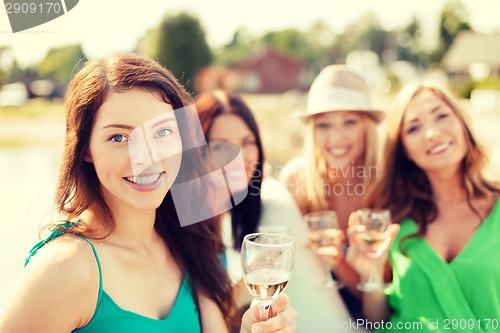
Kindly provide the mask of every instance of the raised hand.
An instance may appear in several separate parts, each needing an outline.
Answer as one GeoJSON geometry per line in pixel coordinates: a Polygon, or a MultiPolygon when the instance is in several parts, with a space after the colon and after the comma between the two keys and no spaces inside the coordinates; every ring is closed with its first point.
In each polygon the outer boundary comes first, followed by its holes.
{"type": "Polygon", "coordinates": [[[283,293],[272,303],[270,312],[269,313],[269,319],[261,322],[261,312],[258,305],[251,306],[243,315],[241,329],[240,333],[265,333],[278,332],[291,333],[296,332],[296,325],[295,321],[297,313],[291,306],[287,295],[283,293]]]}
{"type": "Polygon", "coordinates": [[[367,242],[362,239],[367,230],[366,226],[361,223],[357,212],[352,212],[349,218],[349,226],[347,230],[347,235],[349,242],[349,246],[346,257],[347,262],[357,271],[360,276],[362,281],[383,281],[383,276],[384,268],[387,263],[387,258],[389,249],[399,230],[399,224],[390,224],[385,231],[382,232],[383,241],[377,248],[378,253],[375,254],[367,249],[367,242]]]}

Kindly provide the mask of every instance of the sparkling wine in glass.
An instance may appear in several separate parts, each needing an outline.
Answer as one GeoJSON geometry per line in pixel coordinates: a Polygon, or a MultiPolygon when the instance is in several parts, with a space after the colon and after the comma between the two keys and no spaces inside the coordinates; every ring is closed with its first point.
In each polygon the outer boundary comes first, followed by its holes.
{"type": "Polygon", "coordinates": [[[261,312],[261,320],[266,320],[269,316],[269,310],[272,303],[283,291],[286,287],[290,279],[294,263],[294,242],[293,238],[287,235],[266,233],[254,233],[245,236],[242,244],[241,259],[244,280],[248,290],[260,306],[261,312]]]}
{"type": "MultiPolygon", "coordinates": [[[[356,229],[355,239],[359,249],[367,254],[367,256],[376,260],[383,252],[387,247],[390,239],[385,233],[386,230],[392,222],[390,211],[387,209],[362,209],[355,211],[358,217],[356,229]]],[[[367,292],[381,290],[385,287],[384,283],[380,280],[379,264],[373,263],[368,280],[357,285],[357,289],[367,292]]]]}
{"type": "MultiPolygon", "coordinates": [[[[310,213],[304,215],[303,220],[307,223],[309,230],[308,239],[313,248],[318,254],[328,256],[338,256],[338,246],[339,242],[342,242],[341,236],[341,232],[339,228],[337,216],[335,212],[330,210],[323,210],[310,213]]],[[[330,266],[326,263],[323,264],[324,272],[324,286],[328,288],[334,287],[339,288],[343,287],[343,284],[337,282],[332,276],[330,266]]]]}

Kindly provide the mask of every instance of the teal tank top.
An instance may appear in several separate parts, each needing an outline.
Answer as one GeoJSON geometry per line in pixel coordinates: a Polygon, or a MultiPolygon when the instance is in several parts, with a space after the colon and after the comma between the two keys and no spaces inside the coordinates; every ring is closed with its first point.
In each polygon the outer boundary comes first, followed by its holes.
{"type": "MultiPolygon", "coordinates": [[[[86,333],[161,333],[177,332],[188,333],[200,333],[201,329],[199,317],[199,313],[191,286],[187,277],[183,279],[172,309],[166,318],[159,320],[143,316],[133,312],[122,309],[102,288],[102,274],[100,262],[97,252],[94,246],[87,238],[77,235],[90,244],[96,259],[99,271],[99,290],[97,303],[95,312],[89,323],[84,327],[73,330],[73,332],[86,333]]],[[[65,233],[56,229],[50,236],[36,244],[32,249],[24,264],[27,265],[31,257],[34,256],[39,249],[53,239],[65,233]]],[[[61,225],[66,228],[71,226],[71,222],[67,222],[61,225]]]]}

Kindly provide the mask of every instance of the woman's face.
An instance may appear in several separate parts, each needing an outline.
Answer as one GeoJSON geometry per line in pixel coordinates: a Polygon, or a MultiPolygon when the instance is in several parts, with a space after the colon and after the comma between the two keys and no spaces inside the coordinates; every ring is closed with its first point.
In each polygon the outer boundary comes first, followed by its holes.
{"type": "Polygon", "coordinates": [[[357,112],[342,111],[338,112],[329,112],[320,114],[314,117],[313,121],[315,141],[328,166],[342,168],[351,165],[361,165],[364,161],[366,147],[365,130],[363,120],[363,116],[357,112]]]}
{"type": "Polygon", "coordinates": [[[142,89],[134,88],[126,92],[110,92],[107,99],[102,105],[97,112],[91,135],[89,150],[85,160],[93,163],[107,204],[113,210],[125,206],[141,210],[154,210],[160,205],[178,173],[182,155],[182,143],[176,118],[171,105],[162,101],[160,97],[142,89]]]}
{"type": "Polygon", "coordinates": [[[414,97],[409,104],[403,117],[402,132],[401,137],[408,158],[427,173],[435,171],[441,171],[449,169],[456,169],[465,156],[467,150],[466,145],[464,131],[463,127],[455,111],[433,92],[429,90],[423,90],[414,97]]]}
{"type": "MultiPolygon", "coordinates": [[[[234,114],[226,113],[228,114],[222,114],[216,117],[213,122],[208,136],[208,140],[210,144],[210,150],[214,161],[224,161],[216,155],[224,154],[224,150],[227,149],[226,143],[234,144],[240,147],[242,155],[244,161],[245,171],[234,168],[234,170],[226,170],[226,174],[236,184],[243,183],[243,179],[248,186],[256,170],[259,159],[259,147],[257,146],[256,137],[241,117],[234,114]]],[[[218,169],[224,165],[214,165],[218,169]]]]}

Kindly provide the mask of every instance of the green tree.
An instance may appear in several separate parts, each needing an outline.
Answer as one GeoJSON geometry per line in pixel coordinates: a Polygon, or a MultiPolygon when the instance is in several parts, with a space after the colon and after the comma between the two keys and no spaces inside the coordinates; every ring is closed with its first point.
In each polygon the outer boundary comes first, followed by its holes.
{"type": "Polygon", "coordinates": [[[189,91],[194,92],[194,79],[197,72],[203,67],[207,66],[212,62],[213,56],[211,51],[206,41],[204,30],[197,18],[185,12],[182,12],[176,15],[166,15],[157,27],[149,31],[140,46],[139,52],[149,57],[157,60],[170,70],[189,91]]]}
{"type": "Polygon", "coordinates": [[[471,30],[471,27],[468,21],[467,12],[463,4],[458,0],[451,0],[446,3],[441,12],[439,24],[439,44],[434,55],[434,61],[439,62],[450,46],[456,36],[463,30],[471,30]]]}
{"type": "Polygon", "coordinates": [[[304,34],[298,30],[294,28],[290,28],[284,30],[268,32],[264,34],[261,38],[261,42],[265,45],[271,47],[284,53],[301,59],[307,59],[310,55],[310,45],[306,38],[304,34]]]}
{"type": "Polygon", "coordinates": [[[421,43],[421,24],[417,17],[413,16],[411,20],[405,27],[400,30],[396,31],[397,59],[407,61],[412,63],[419,67],[425,67],[428,65],[428,61],[426,53],[422,50],[421,43]]]}
{"type": "Polygon", "coordinates": [[[369,11],[364,14],[347,26],[345,30],[337,36],[331,47],[331,51],[335,56],[335,62],[339,62],[346,57],[348,53],[354,50],[371,50],[382,58],[384,52],[390,45],[390,34],[381,27],[378,17],[373,12],[369,11]]]}
{"type": "Polygon", "coordinates": [[[73,45],[69,45],[57,48],[50,49],[45,57],[36,67],[36,72],[39,77],[53,79],[63,83],[68,83],[74,75],[83,65],[85,63],[86,59],[80,44],[73,45]]]}
{"type": "Polygon", "coordinates": [[[8,46],[0,46],[0,86],[9,82],[11,77],[12,72],[17,68],[17,63],[13,56],[11,48],[8,46]]]}
{"type": "Polygon", "coordinates": [[[216,51],[216,62],[219,64],[228,65],[232,65],[240,62],[246,59],[259,42],[251,36],[247,30],[243,28],[239,28],[233,35],[232,40],[221,48],[216,51]]]}

